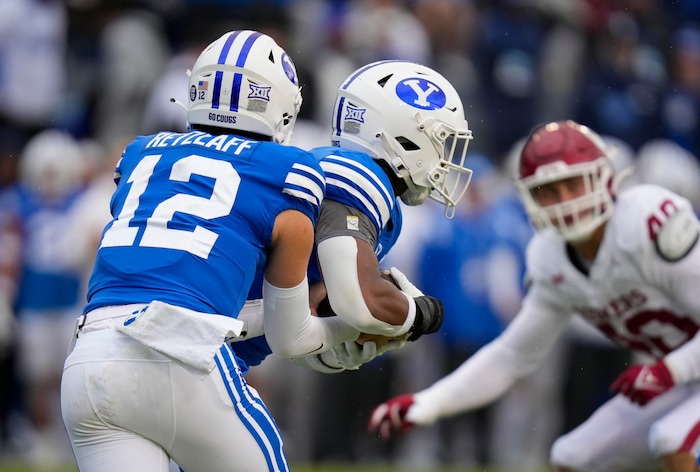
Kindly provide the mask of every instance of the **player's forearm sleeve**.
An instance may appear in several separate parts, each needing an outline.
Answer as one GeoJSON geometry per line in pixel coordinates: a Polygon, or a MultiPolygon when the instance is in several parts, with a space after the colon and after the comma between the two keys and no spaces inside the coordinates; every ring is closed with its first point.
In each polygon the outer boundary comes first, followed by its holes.
{"type": "Polygon", "coordinates": [[[672,375],[674,382],[678,384],[700,380],[700,331],[695,336],[680,347],[674,351],[666,355],[663,360],[670,371],[672,375]]]}
{"type": "Polygon", "coordinates": [[[347,341],[354,340],[359,336],[359,331],[345,323],[337,317],[318,318],[310,315],[308,285],[306,278],[298,286],[290,288],[276,288],[264,280],[263,285],[263,319],[264,331],[269,345],[274,354],[279,357],[288,358],[298,357],[313,353],[320,353],[327,350],[333,346],[347,341]]]}
{"type": "Polygon", "coordinates": [[[430,387],[414,395],[414,404],[408,412],[407,419],[417,424],[431,424],[440,418],[452,416],[484,406],[499,398],[519,379],[532,373],[548,352],[561,331],[570,319],[570,315],[557,313],[551,310],[536,309],[530,304],[525,302],[521,311],[500,337],[481,349],[453,372],[430,387]]]}
{"type": "Polygon", "coordinates": [[[406,319],[402,325],[392,325],[374,317],[367,306],[363,296],[358,277],[357,258],[357,245],[353,237],[347,236],[340,236],[324,240],[318,244],[318,256],[330,302],[334,312],[353,326],[365,333],[376,334],[391,337],[400,336],[408,332],[412,326],[416,315],[415,302],[409,296],[409,308],[406,319]]]}

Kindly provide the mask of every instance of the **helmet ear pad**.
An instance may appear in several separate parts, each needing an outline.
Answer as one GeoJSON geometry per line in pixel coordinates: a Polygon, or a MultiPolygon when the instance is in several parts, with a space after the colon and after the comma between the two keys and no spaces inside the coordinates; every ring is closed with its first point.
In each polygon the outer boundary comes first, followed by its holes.
{"type": "Polygon", "coordinates": [[[405,203],[413,205],[420,204],[429,196],[452,209],[465,192],[472,173],[464,164],[468,142],[472,138],[460,98],[453,86],[441,75],[428,67],[405,61],[379,61],[365,66],[352,73],[338,88],[333,116],[331,140],[334,145],[363,152],[388,165],[390,173],[404,182],[404,191],[399,193],[405,203]]]}
{"type": "Polygon", "coordinates": [[[242,131],[266,137],[274,142],[288,142],[302,103],[301,91],[295,66],[285,51],[269,36],[252,30],[240,30],[226,33],[203,50],[191,71],[189,82],[188,123],[192,128],[198,125],[242,131]]]}
{"type": "Polygon", "coordinates": [[[588,128],[570,120],[548,123],[538,128],[527,138],[520,155],[516,184],[526,209],[535,227],[539,229],[553,225],[566,240],[573,242],[585,240],[602,224],[611,216],[614,202],[613,182],[614,170],[606,145],[598,135],[588,128]],[[544,206],[540,204],[532,194],[535,189],[555,182],[574,178],[582,178],[586,193],[574,199],[544,206]]]}

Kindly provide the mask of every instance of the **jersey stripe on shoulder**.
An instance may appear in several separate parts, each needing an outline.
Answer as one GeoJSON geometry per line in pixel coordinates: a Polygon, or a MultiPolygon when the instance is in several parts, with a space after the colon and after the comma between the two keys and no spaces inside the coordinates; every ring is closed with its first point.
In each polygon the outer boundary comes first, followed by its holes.
{"type": "Polygon", "coordinates": [[[332,185],[343,189],[360,202],[373,217],[379,228],[383,228],[389,218],[394,202],[392,195],[378,177],[366,167],[354,160],[335,155],[327,155],[320,163],[323,170],[326,175],[326,182],[328,186],[332,185]]]}
{"type": "Polygon", "coordinates": [[[282,192],[308,201],[316,206],[320,206],[325,192],[325,181],[322,175],[312,167],[299,163],[295,163],[285,179],[285,186],[282,192]]]}

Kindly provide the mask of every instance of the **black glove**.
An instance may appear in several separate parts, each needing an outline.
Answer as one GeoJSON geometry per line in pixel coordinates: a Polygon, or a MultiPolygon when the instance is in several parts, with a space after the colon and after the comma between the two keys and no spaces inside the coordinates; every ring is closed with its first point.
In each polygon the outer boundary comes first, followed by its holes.
{"type": "Polygon", "coordinates": [[[336,316],[331,307],[327,295],[320,303],[317,309],[317,313],[318,317],[325,317],[336,316]]]}
{"type": "Polygon", "coordinates": [[[436,332],[440,329],[444,318],[444,308],[442,302],[435,298],[430,296],[422,296],[414,298],[416,305],[416,314],[414,322],[409,332],[411,333],[407,341],[415,341],[424,334],[428,334],[436,332]]]}

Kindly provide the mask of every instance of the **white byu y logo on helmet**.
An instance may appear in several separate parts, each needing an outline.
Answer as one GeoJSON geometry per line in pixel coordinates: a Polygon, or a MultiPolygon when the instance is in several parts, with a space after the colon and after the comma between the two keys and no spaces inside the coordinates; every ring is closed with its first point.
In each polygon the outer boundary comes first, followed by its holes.
{"type": "Polygon", "coordinates": [[[445,106],[446,100],[446,95],[437,85],[427,80],[420,78],[411,78],[400,81],[396,87],[396,92],[399,98],[404,102],[412,106],[423,109],[432,110],[439,109],[445,106]]]}

